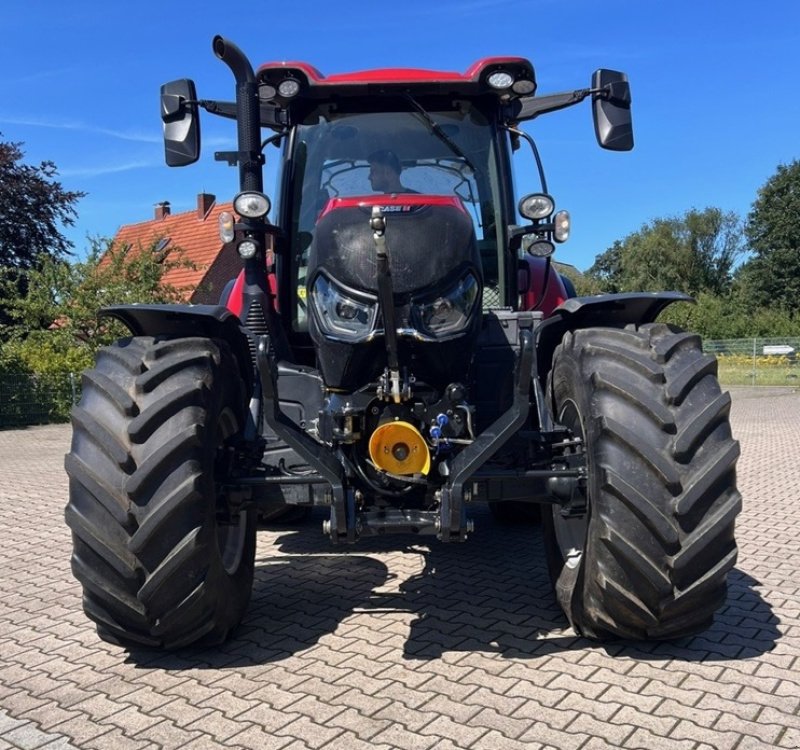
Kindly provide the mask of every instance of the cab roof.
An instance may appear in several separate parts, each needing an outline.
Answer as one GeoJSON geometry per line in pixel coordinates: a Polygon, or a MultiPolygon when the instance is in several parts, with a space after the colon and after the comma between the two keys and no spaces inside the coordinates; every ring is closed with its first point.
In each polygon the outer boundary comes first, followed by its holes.
{"type": "Polygon", "coordinates": [[[475,96],[493,93],[506,100],[534,93],[536,86],[534,68],[528,59],[516,57],[488,57],[477,61],[463,73],[415,68],[383,68],[324,76],[316,67],[304,62],[273,62],[262,65],[257,72],[260,100],[286,104],[293,98],[328,98],[332,95],[362,96],[379,90],[386,93],[407,92],[415,95],[434,94],[454,94],[462,96],[475,96]],[[490,79],[496,83],[506,84],[501,86],[491,84],[490,79]],[[295,94],[286,96],[293,89],[295,94]]]}

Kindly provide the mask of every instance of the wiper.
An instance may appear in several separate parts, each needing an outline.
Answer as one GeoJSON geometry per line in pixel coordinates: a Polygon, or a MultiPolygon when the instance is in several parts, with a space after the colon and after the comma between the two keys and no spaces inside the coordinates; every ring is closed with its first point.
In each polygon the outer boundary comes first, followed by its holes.
{"type": "Polygon", "coordinates": [[[428,125],[431,132],[446,145],[455,155],[464,160],[466,164],[473,172],[477,174],[478,170],[461,148],[451,139],[418,101],[410,94],[406,92],[404,96],[428,125]]]}

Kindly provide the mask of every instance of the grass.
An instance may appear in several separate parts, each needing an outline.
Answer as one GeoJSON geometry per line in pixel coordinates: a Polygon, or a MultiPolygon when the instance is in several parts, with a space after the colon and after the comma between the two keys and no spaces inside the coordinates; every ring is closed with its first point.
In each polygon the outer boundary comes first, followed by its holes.
{"type": "Polygon", "coordinates": [[[800,386],[800,362],[789,362],[784,358],[755,357],[755,362],[751,356],[748,361],[742,355],[718,356],[720,384],[726,385],[800,386]]]}

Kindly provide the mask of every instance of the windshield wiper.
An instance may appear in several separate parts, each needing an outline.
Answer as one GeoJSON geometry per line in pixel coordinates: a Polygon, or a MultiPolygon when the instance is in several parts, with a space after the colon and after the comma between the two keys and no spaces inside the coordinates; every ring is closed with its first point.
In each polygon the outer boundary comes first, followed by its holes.
{"type": "Polygon", "coordinates": [[[404,96],[428,125],[431,132],[446,145],[457,156],[463,160],[473,173],[477,174],[478,170],[461,148],[449,137],[441,127],[412,95],[406,92],[404,96]]]}

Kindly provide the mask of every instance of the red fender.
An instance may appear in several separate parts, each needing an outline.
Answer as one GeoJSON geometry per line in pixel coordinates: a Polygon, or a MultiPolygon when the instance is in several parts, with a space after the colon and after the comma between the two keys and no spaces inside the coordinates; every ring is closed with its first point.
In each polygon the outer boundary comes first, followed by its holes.
{"type": "MultiPolygon", "coordinates": [[[[243,292],[245,281],[244,269],[239,274],[224,304],[230,312],[241,318],[243,303],[243,292]]],[[[273,307],[277,310],[277,280],[275,274],[271,272],[267,274],[269,294],[272,300],[273,307]]]]}
{"type": "Polygon", "coordinates": [[[538,310],[544,313],[545,318],[549,317],[555,309],[570,297],[560,275],[551,264],[547,278],[547,285],[542,296],[542,292],[545,282],[545,275],[548,263],[545,258],[528,256],[521,260],[518,275],[518,281],[521,298],[520,310],[538,310]]]}

